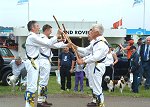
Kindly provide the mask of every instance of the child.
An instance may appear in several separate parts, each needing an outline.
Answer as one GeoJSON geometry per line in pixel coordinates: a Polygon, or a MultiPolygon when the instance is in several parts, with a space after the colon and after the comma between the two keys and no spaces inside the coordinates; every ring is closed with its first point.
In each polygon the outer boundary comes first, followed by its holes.
{"type": "Polygon", "coordinates": [[[80,64],[82,65],[78,65],[76,62],[75,73],[75,84],[74,91],[77,92],[78,90],[79,80],[80,82],[80,91],[83,92],[83,84],[84,74],[83,69],[84,65],[80,64]]]}
{"type": "Polygon", "coordinates": [[[131,58],[130,63],[130,69],[133,74],[133,79],[132,88],[132,92],[137,93],[139,92],[139,88],[138,90],[140,83],[140,77],[141,79],[140,74],[140,70],[141,66],[140,68],[140,62],[139,57],[140,57],[136,50],[136,47],[135,46],[131,46],[130,51],[131,49],[132,54],[130,60],[131,58]]]}

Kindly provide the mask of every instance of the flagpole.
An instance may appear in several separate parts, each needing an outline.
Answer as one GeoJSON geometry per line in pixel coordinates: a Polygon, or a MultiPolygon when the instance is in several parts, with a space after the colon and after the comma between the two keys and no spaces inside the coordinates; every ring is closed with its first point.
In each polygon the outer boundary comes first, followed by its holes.
{"type": "Polygon", "coordinates": [[[144,6],[143,13],[143,24],[144,34],[142,35],[145,35],[145,0],[142,2],[144,2],[144,6]]]}
{"type": "Polygon", "coordinates": [[[28,1],[28,23],[30,19],[29,7],[29,0],[28,1]]]}

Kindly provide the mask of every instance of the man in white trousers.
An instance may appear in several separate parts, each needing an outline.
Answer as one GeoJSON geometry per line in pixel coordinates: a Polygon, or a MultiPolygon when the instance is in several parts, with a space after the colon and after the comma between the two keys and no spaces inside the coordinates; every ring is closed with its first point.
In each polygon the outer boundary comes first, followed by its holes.
{"type": "MultiPolygon", "coordinates": [[[[68,45],[70,44],[64,44],[63,42],[59,42],[57,43],[56,43],[49,47],[41,47],[40,50],[39,62],[40,70],[40,76],[38,90],[38,102],[37,107],[49,107],[53,104],[51,103],[49,103],[46,101],[47,97],[47,87],[49,79],[50,72],[51,68],[51,59],[53,56],[53,52],[52,54],[51,48],[63,48],[67,46],[68,45]]],[[[40,37],[47,40],[52,32],[52,27],[50,25],[46,24],[47,25],[44,25],[42,29],[43,33],[44,34],[39,35],[42,36],[40,37]]]]}
{"type": "MultiPolygon", "coordinates": [[[[92,102],[88,103],[87,106],[91,106],[96,104],[96,98],[94,94],[93,95],[92,82],[92,75],[93,73],[92,72],[94,68],[93,69],[93,64],[91,63],[87,63],[84,69],[85,75],[87,77],[89,84],[89,86],[92,92],[92,102]]],[[[79,53],[83,58],[84,59],[88,58],[89,56],[90,58],[91,53],[92,55],[91,51],[90,51],[95,40],[92,38],[90,34],[92,29],[90,29],[88,33],[88,40],[90,41],[90,45],[84,48],[85,47],[78,47],[74,45],[77,49],[77,50],[79,53]]]]}
{"type": "Polygon", "coordinates": [[[35,93],[37,89],[37,84],[39,72],[39,53],[40,55],[39,51],[40,47],[44,46],[49,47],[51,46],[58,41],[58,39],[63,32],[60,30],[58,30],[57,35],[51,38],[52,39],[47,39],[47,40],[40,37],[39,32],[39,28],[40,30],[39,23],[38,25],[37,21],[29,21],[27,25],[28,31],[29,31],[28,38],[27,36],[25,47],[26,45],[26,54],[28,59],[26,61],[25,65],[27,72],[27,88],[25,94],[25,100],[26,102],[25,107],[34,107],[34,105],[35,93]]]}
{"type": "MultiPolygon", "coordinates": [[[[91,63],[93,68],[92,83],[93,94],[95,95],[97,100],[96,101],[95,107],[104,107],[104,96],[102,92],[102,86],[101,88],[102,78],[103,74],[104,76],[105,70],[105,65],[104,61],[109,50],[107,41],[106,41],[102,35],[103,35],[104,29],[102,25],[96,24],[94,25],[93,25],[91,29],[92,29],[90,34],[93,39],[95,40],[93,44],[90,49],[90,51],[93,53],[86,59],[78,59],[77,62],[78,64],[91,63]]],[[[94,106],[93,104],[92,106],[94,106]]]]}

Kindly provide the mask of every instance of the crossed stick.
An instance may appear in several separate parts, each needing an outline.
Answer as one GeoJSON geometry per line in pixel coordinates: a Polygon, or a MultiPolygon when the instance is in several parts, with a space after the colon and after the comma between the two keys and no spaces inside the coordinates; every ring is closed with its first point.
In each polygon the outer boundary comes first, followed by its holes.
{"type": "MultiPolygon", "coordinates": [[[[59,24],[55,16],[53,14],[53,17],[59,29],[61,29],[59,24]]],[[[61,38],[64,39],[63,33],[62,35],[61,33],[61,38]]]]}
{"type": "MultiPolygon", "coordinates": [[[[65,35],[65,36],[68,42],[71,43],[72,43],[72,42],[69,37],[67,33],[67,31],[63,23],[62,25],[64,29],[65,35]]],[[[75,48],[74,46],[71,46],[76,56],[77,60],[82,58],[80,56],[79,54],[75,48]]]]}
{"type": "MultiPolygon", "coordinates": [[[[72,42],[69,37],[68,35],[65,27],[63,23],[62,25],[64,29],[64,33],[65,31],[64,36],[62,33],[61,38],[64,38],[65,35],[66,40],[67,38],[68,43],[72,43],[72,42]]],[[[81,58],[78,53],[74,46],[71,46],[76,56],[77,60],[81,58]]],[[[54,18],[57,25],[59,29],[61,29],[59,24],[55,16],[53,14],[53,18],[54,18]]]]}

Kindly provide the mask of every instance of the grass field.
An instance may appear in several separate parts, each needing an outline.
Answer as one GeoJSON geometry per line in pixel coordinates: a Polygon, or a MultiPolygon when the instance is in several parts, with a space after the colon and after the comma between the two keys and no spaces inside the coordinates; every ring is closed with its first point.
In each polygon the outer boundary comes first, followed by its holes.
{"type": "MultiPolygon", "coordinates": [[[[54,76],[50,76],[50,78],[48,86],[48,94],[62,94],[67,95],[65,94],[70,95],[78,95],[87,96],[91,94],[91,92],[88,86],[87,88],[85,85],[85,79],[84,82],[84,93],[76,92],[73,91],[74,85],[74,76],[72,76],[72,88],[68,93],[67,91],[61,92],[60,87],[60,86],[56,81],[56,77],[54,76]]],[[[119,91],[119,89],[115,89],[115,92],[110,92],[112,93],[106,92],[103,93],[107,96],[124,96],[139,97],[149,97],[150,99],[150,90],[144,90],[143,86],[140,87],[140,92],[137,94],[132,93],[130,92],[128,87],[126,87],[122,94],[119,91]]],[[[15,93],[11,91],[11,86],[2,86],[0,83],[0,96],[15,95],[23,95],[24,93],[25,92],[16,91],[15,93]]],[[[17,91],[18,87],[18,85],[16,88],[17,91]]]]}

